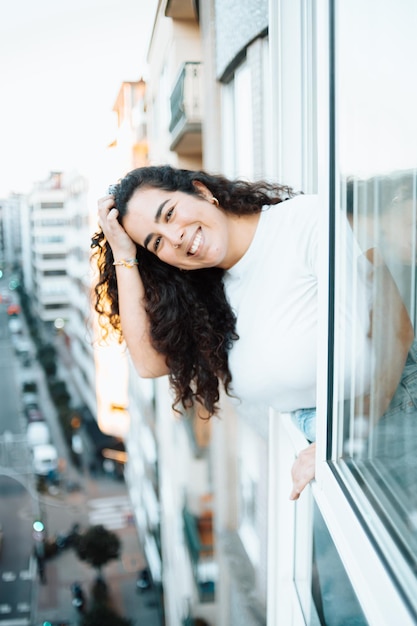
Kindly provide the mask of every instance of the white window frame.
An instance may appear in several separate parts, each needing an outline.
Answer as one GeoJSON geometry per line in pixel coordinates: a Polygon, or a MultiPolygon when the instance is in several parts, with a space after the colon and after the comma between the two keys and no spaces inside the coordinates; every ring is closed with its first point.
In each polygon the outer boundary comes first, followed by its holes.
{"type": "Polygon", "coordinates": [[[251,68],[245,59],[236,69],[233,77],[229,83],[222,85],[221,94],[222,118],[222,171],[230,178],[245,178],[249,180],[253,179],[254,164],[253,143],[252,85],[251,68]]]}
{"type": "MultiPolygon", "coordinates": [[[[290,471],[293,460],[301,447],[306,447],[306,442],[295,430],[287,417],[271,411],[269,438],[269,515],[268,626],[295,626],[306,624],[294,579],[295,563],[295,545],[298,553],[305,552],[304,570],[306,578],[306,588],[310,588],[311,564],[312,503],[314,497],[370,626],[390,626],[397,623],[406,626],[412,626],[415,622],[408,611],[405,603],[367,533],[365,526],[351,503],[358,494],[349,494],[341,486],[340,475],[327,460],[327,447],[328,383],[327,378],[329,333],[328,329],[329,285],[322,281],[323,287],[319,293],[319,330],[316,479],[295,504],[288,499],[291,487],[290,471]],[[304,521],[296,526],[296,515],[304,521]]],[[[321,206],[329,207],[329,153],[330,130],[329,82],[331,58],[329,52],[329,23],[332,0],[317,0],[316,7],[317,76],[302,76],[301,8],[304,0],[270,0],[269,38],[271,55],[272,110],[278,113],[272,128],[274,170],[279,181],[310,191],[317,191],[321,206]],[[317,115],[315,121],[303,114],[303,98],[309,98],[308,88],[317,88],[317,115]],[[314,167],[314,153],[311,149],[315,131],[317,139],[317,189],[314,189],[314,173],[309,168],[314,167]]],[[[319,271],[322,278],[329,276],[328,235],[330,226],[328,212],[325,208],[321,214],[319,271]]],[[[335,365],[339,357],[335,354],[335,365]]],[[[304,22],[304,29],[310,26],[304,22]]]]}
{"type": "MultiPolygon", "coordinates": [[[[371,531],[377,530],[379,535],[385,536],[387,553],[393,558],[396,551],[392,541],[377,518],[361,520],[352,503],[360,497],[359,492],[342,488],[340,480],[343,470],[341,463],[335,470],[327,460],[328,434],[327,416],[328,396],[328,385],[327,376],[328,360],[327,347],[329,339],[328,334],[329,289],[322,289],[320,302],[319,357],[318,405],[317,430],[318,434],[316,476],[313,493],[345,568],[356,595],[370,626],[390,626],[395,623],[411,626],[415,624],[394,582],[368,534],[364,524],[369,524],[371,531]]],[[[319,173],[319,196],[327,207],[333,200],[329,198],[329,180],[330,146],[329,121],[331,116],[329,87],[330,59],[328,47],[318,45],[318,101],[319,173]]],[[[330,1],[320,2],[317,42],[329,41],[330,1]]],[[[321,276],[329,276],[328,258],[321,258],[321,276]]],[[[328,216],[323,215],[321,230],[322,235],[329,232],[328,216]]],[[[334,184],[335,206],[340,206],[339,186],[334,184]]],[[[336,340],[334,359],[335,368],[341,361],[336,340]]],[[[336,236],[342,225],[335,219],[336,236]]],[[[333,407],[337,406],[336,389],[334,389],[333,407]]],[[[337,420],[334,416],[333,427],[336,438],[337,420]]],[[[328,244],[323,240],[320,250],[326,250],[328,244]]],[[[335,461],[335,445],[330,458],[335,461]]],[[[338,171],[337,158],[333,170],[338,171]]],[[[343,289],[343,285],[336,284],[336,289],[343,289]]]]}

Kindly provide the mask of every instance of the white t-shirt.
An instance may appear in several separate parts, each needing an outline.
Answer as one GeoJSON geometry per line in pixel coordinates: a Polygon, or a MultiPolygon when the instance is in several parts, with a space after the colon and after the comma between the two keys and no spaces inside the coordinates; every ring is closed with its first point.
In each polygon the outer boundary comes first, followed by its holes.
{"type": "MultiPolygon", "coordinates": [[[[317,268],[318,246],[318,222],[319,212],[317,196],[300,195],[276,205],[266,207],[261,214],[255,234],[250,246],[241,260],[225,273],[224,281],[227,298],[237,317],[237,332],[240,338],[234,342],[229,355],[229,365],[232,375],[232,393],[246,403],[273,407],[277,410],[284,412],[316,406],[317,334],[318,277],[317,268]]],[[[350,326],[351,315],[344,315],[345,323],[350,326]]]]}

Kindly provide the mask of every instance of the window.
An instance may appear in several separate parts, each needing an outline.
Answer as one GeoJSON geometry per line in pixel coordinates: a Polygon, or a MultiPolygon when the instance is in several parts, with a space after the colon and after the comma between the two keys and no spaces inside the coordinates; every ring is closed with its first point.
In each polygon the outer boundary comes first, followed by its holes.
{"type": "Polygon", "coordinates": [[[63,270],[47,270],[42,273],[44,277],[59,276],[65,276],[68,274],[67,273],[65,269],[61,269],[63,270]]]}
{"type": "Polygon", "coordinates": [[[223,148],[223,171],[232,178],[238,177],[253,178],[253,126],[252,103],[252,83],[250,67],[246,60],[235,70],[233,78],[222,90],[222,104],[224,140],[222,144],[223,148]]]}
{"type": "Polygon", "coordinates": [[[36,236],[35,238],[35,242],[40,244],[55,243],[64,243],[65,239],[63,235],[54,235],[46,236],[48,235],[45,235],[41,236],[36,236]]]}
{"type": "Polygon", "coordinates": [[[63,202],[41,202],[40,204],[40,208],[43,209],[63,209],[65,205],[64,204],[63,202]]]}
{"type": "Polygon", "coordinates": [[[45,253],[47,254],[41,254],[40,257],[43,260],[64,260],[68,257],[67,256],[66,254],[55,253],[57,254],[49,254],[45,253]]]}
{"type": "Polygon", "coordinates": [[[335,310],[334,393],[332,429],[328,453],[335,463],[334,467],[393,580],[403,595],[413,615],[417,618],[417,581],[415,575],[417,563],[417,350],[413,342],[416,318],[417,168],[417,93],[412,78],[417,50],[417,5],[411,1],[368,2],[335,0],[335,127],[336,147],[330,160],[335,164],[334,186],[335,228],[335,310]]]}

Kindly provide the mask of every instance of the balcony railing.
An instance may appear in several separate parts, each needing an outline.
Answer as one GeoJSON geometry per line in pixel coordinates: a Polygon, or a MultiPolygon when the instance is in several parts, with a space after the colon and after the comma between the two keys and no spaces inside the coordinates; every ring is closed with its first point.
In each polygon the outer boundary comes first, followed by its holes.
{"type": "Polygon", "coordinates": [[[202,149],[201,140],[202,117],[203,113],[202,80],[202,64],[198,62],[187,62],[184,63],[170,98],[171,112],[171,120],[169,129],[172,136],[172,140],[170,149],[185,155],[201,154],[202,149]]]}
{"type": "Polygon", "coordinates": [[[192,567],[193,574],[199,597],[201,602],[213,602],[214,598],[217,567],[213,555],[213,523],[211,513],[207,511],[200,516],[196,516],[189,510],[187,506],[184,506],[183,511],[184,533],[192,567]]]}

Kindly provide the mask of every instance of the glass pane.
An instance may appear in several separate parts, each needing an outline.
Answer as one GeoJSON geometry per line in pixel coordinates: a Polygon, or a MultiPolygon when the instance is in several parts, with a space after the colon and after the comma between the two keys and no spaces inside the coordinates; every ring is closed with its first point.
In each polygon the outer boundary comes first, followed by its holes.
{"type": "MultiPolygon", "coordinates": [[[[314,508],[313,533],[313,561],[312,594],[315,610],[315,619],[318,619],[317,623],[323,626],[340,626],[344,625],[357,626],[367,626],[368,622],[364,615],[345,569],[330,535],[325,522],[316,504],[314,508]]],[[[307,619],[306,624],[313,623],[307,619]]]]}
{"type": "Polygon", "coordinates": [[[368,624],[340,557],[323,518],[317,505],[314,500],[312,514],[313,524],[312,529],[308,529],[308,538],[306,532],[305,518],[311,516],[308,503],[299,500],[296,506],[296,525],[295,562],[294,577],[298,598],[305,622],[309,626],[364,626],[368,624]],[[307,568],[306,554],[312,554],[311,563],[307,568]]]}
{"type": "Polygon", "coordinates": [[[382,4],[376,0],[343,2],[338,0],[336,4],[336,112],[337,162],[336,203],[343,211],[337,215],[336,259],[335,363],[336,419],[333,434],[333,453],[354,488],[362,507],[380,520],[384,530],[374,531],[383,551],[383,532],[388,532],[405,559],[392,559],[390,565],[416,603],[417,530],[417,349],[414,340],[416,316],[417,184],[417,92],[413,78],[417,47],[417,3],[413,0],[388,0],[382,4]]]}

